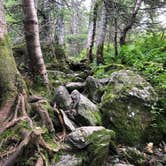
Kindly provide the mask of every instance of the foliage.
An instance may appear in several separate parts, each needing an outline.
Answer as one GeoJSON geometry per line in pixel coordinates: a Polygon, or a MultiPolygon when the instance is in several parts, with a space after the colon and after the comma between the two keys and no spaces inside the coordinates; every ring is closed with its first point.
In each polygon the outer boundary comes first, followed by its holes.
{"type": "MultiPolygon", "coordinates": [[[[103,65],[97,66],[93,64],[92,67],[93,67],[94,75],[100,78],[103,77],[110,76],[111,73],[117,70],[122,69],[124,68],[133,70],[143,76],[147,81],[151,83],[158,95],[158,102],[157,102],[155,107],[153,107],[151,111],[155,116],[155,118],[151,127],[152,128],[147,130],[152,131],[156,131],[156,133],[166,133],[165,128],[166,128],[166,124],[164,119],[166,115],[166,70],[163,66],[164,61],[165,63],[166,57],[166,53],[165,49],[166,41],[166,37],[161,37],[160,33],[155,35],[155,36],[151,34],[146,34],[145,36],[141,35],[137,37],[137,39],[134,43],[125,45],[121,48],[120,49],[118,57],[113,57],[113,51],[108,51],[108,49],[104,48],[105,61],[105,65],[103,65]]],[[[150,132],[151,136],[152,132],[150,132]]]]}

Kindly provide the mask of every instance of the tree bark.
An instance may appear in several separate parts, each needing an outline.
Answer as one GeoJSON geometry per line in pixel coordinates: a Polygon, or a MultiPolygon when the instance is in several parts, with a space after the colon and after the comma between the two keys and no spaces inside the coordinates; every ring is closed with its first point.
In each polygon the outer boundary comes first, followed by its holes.
{"type": "Polygon", "coordinates": [[[12,51],[9,40],[7,32],[7,26],[5,18],[4,8],[3,3],[4,5],[4,1],[2,0],[0,0],[0,125],[3,125],[4,123],[11,114],[12,109],[11,109],[15,101],[17,94],[20,90],[21,93],[25,87],[24,81],[23,81],[21,76],[17,69],[15,61],[13,56],[12,51]]]}
{"type": "Polygon", "coordinates": [[[141,5],[142,1],[143,0],[136,0],[135,6],[132,13],[130,18],[127,24],[124,28],[121,33],[120,40],[120,45],[122,46],[126,44],[126,37],[127,33],[132,27],[135,21],[136,17],[136,15],[137,15],[141,5]]]}
{"type": "Polygon", "coordinates": [[[61,0],[57,1],[61,4],[58,5],[58,10],[59,12],[57,20],[57,29],[58,43],[60,45],[63,47],[64,47],[64,38],[65,34],[64,19],[64,12],[63,14],[64,7],[64,2],[61,0]]]}
{"type": "Polygon", "coordinates": [[[96,32],[96,28],[97,16],[98,8],[99,4],[98,6],[98,1],[95,1],[93,5],[93,1],[92,4],[93,13],[91,17],[90,15],[89,22],[89,30],[88,34],[87,47],[87,56],[89,60],[90,63],[92,63],[94,58],[93,55],[93,49],[94,43],[96,32]]]}
{"type": "Polygon", "coordinates": [[[105,4],[103,1],[102,11],[101,22],[101,26],[97,42],[97,54],[96,58],[97,64],[104,64],[103,50],[104,46],[104,42],[106,34],[107,28],[107,13],[105,4]]]}
{"type": "Polygon", "coordinates": [[[28,52],[30,60],[32,72],[33,72],[34,77],[36,73],[40,75],[42,79],[44,84],[48,84],[48,77],[42,53],[40,43],[39,35],[39,31],[38,20],[35,7],[34,0],[22,0],[23,6],[24,16],[25,14],[24,23],[25,35],[27,47],[28,52]]]}
{"type": "Polygon", "coordinates": [[[117,39],[118,35],[118,30],[117,19],[115,15],[114,22],[115,30],[114,34],[115,32],[114,37],[114,46],[115,54],[114,52],[115,56],[118,56],[118,43],[117,39]]]}

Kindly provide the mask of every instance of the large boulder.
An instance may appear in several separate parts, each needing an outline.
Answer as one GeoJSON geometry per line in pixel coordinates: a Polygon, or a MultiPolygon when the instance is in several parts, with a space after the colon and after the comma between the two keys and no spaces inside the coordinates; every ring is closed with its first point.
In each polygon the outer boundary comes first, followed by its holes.
{"type": "Polygon", "coordinates": [[[82,165],[92,165],[90,166],[102,165],[105,163],[106,159],[108,156],[111,139],[113,139],[115,135],[115,134],[113,131],[105,129],[104,127],[98,126],[99,127],[87,126],[89,127],[84,127],[78,128],[74,131],[68,135],[66,140],[75,150],[79,150],[79,154],[77,155],[81,156],[82,160],[82,165]]]}
{"type": "Polygon", "coordinates": [[[58,86],[60,87],[56,88],[54,96],[54,100],[53,102],[57,104],[58,108],[60,108],[64,110],[69,110],[71,108],[72,100],[72,99],[68,91],[65,87],[66,86],[58,86]]]}
{"type": "Polygon", "coordinates": [[[143,136],[146,129],[150,124],[152,120],[152,117],[150,112],[151,108],[157,100],[156,94],[154,90],[150,84],[143,78],[139,75],[129,70],[120,70],[120,71],[112,73],[109,85],[108,85],[107,89],[102,98],[102,102],[101,107],[102,110],[104,123],[107,128],[113,129],[116,131],[118,140],[124,143],[133,144],[141,142],[143,136]]]}
{"type": "Polygon", "coordinates": [[[72,106],[73,110],[75,110],[74,120],[73,118],[72,120],[76,121],[74,122],[80,126],[84,125],[85,126],[90,125],[92,126],[100,124],[101,120],[100,114],[99,110],[95,104],[91,102],[88,98],[83,95],[76,90],[75,90],[71,93],[71,97],[73,101],[72,106]]]}

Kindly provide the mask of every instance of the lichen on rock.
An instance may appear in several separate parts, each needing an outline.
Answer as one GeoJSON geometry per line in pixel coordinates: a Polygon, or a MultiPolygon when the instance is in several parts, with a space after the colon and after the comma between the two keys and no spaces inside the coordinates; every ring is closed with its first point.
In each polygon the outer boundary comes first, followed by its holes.
{"type": "Polygon", "coordinates": [[[129,70],[120,70],[120,71],[112,73],[110,81],[105,93],[102,98],[101,108],[103,115],[103,120],[106,127],[115,130],[117,133],[118,141],[129,144],[134,144],[140,142],[145,130],[150,124],[152,120],[152,116],[150,110],[157,100],[157,96],[152,86],[143,78],[139,75],[129,70]]]}

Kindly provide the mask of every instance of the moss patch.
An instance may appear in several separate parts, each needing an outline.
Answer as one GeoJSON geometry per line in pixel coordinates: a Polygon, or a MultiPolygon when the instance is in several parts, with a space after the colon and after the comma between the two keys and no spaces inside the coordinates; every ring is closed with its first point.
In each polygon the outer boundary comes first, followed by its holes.
{"type": "Polygon", "coordinates": [[[113,140],[115,136],[115,132],[114,132],[110,130],[102,129],[104,130],[93,132],[93,134],[91,135],[86,139],[89,144],[89,145],[86,156],[88,157],[87,161],[86,160],[85,163],[86,166],[86,161],[87,163],[88,161],[87,165],[88,164],[92,166],[102,165],[106,159],[108,155],[109,149],[109,145],[111,141],[112,138],[113,140]]]}
{"type": "Polygon", "coordinates": [[[9,39],[7,35],[2,39],[0,41],[0,92],[1,90],[0,97],[0,105],[2,105],[3,101],[5,101],[15,96],[15,94],[17,91],[21,91],[26,88],[25,87],[24,81],[22,79],[17,69],[15,61],[13,55],[9,39]]]}

